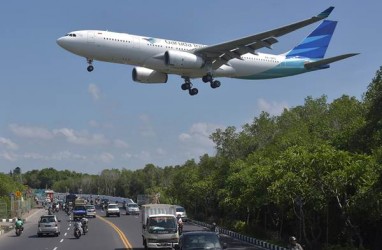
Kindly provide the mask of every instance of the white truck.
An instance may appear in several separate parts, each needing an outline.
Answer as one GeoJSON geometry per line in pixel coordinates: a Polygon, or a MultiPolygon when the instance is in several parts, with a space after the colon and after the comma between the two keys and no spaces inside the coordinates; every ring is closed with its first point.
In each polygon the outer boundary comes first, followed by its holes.
{"type": "Polygon", "coordinates": [[[141,207],[142,219],[142,232],[143,244],[145,249],[154,248],[170,248],[175,247],[178,243],[179,239],[179,235],[176,216],[176,206],[167,204],[146,204],[141,207]]]}

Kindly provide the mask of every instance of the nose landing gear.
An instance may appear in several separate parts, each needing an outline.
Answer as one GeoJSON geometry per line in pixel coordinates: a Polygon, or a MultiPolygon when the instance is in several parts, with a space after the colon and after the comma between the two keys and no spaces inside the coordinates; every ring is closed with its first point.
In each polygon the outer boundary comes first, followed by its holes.
{"type": "Polygon", "coordinates": [[[92,59],[87,59],[87,63],[90,65],[87,67],[87,70],[88,72],[92,72],[94,70],[94,66],[92,65],[93,61],[92,59]]]}

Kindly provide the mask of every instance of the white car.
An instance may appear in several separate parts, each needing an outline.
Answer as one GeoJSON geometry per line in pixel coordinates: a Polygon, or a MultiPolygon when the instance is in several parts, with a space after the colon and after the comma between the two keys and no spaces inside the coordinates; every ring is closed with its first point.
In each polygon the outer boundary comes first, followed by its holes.
{"type": "Polygon", "coordinates": [[[126,215],[138,214],[140,213],[139,206],[135,203],[128,203],[126,207],[126,215]]]}
{"type": "Polygon", "coordinates": [[[111,215],[118,215],[116,216],[120,217],[120,210],[117,204],[113,203],[112,203],[108,204],[108,205],[106,209],[106,216],[109,217],[111,215]]]}
{"type": "Polygon", "coordinates": [[[40,237],[44,234],[48,235],[51,234],[56,236],[57,238],[60,234],[60,228],[59,224],[60,220],[57,219],[56,215],[42,215],[39,220],[38,225],[37,236],[40,237]]]}
{"type": "Polygon", "coordinates": [[[96,215],[96,210],[94,205],[87,205],[85,206],[86,208],[86,216],[89,217],[94,217],[95,219],[96,215]]]}

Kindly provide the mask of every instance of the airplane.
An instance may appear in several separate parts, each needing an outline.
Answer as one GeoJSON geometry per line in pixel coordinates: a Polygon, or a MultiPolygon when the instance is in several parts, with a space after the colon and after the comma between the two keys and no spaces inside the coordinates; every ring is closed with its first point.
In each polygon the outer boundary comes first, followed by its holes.
{"type": "Polygon", "coordinates": [[[336,21],[325,20],[335,7],[330,7],[319,14],[310,18],[268,31],[215,45],[205,45],[171,40],[98,30],[83,30],[70,32],[64,36],[57,39],[57,44],[66,50],[79,56],[86,58],[88,64],[87,71],[94,71],[93,60],[136,66],[132,70],[132,81],[143,83],[166,83],[168,79],[168,74],[175,74],[180,76],[185,80],[180,89],[187,90],[191,96],[198,94],[198,89],[192,86],[191,79],[201,78],[204,83],[209,83],[213,89],[220,87],[221,83],[214,77],[226,77],[244,79],[267,79],[285,77],[323,69],[329,68],[331,63],[357,55],[358,53],[345,54],[328,58],[324,57],[337,23],[336,21]],[[319,26],[299,44],[288,52],[277,55],[258,52],[262,47],[272,49],[272,45],[278,42],[277,38],[321,20],[319,26]]]}

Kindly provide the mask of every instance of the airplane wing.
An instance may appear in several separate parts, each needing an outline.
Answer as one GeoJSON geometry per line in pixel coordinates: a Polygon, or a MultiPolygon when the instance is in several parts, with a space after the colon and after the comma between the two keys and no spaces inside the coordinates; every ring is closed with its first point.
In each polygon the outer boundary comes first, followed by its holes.
{"type": "Polygon", "coordinates": [[[234,58],[240,59],[241,55],[248,53],[256,54],[256,50],[264,47],[271,48],[271,45],[278,42],[276,38],[284,35],[301,28],[321,20],[326,19],[335,7],[329,7],[329,8],[317,15],[308,19],[265,32],[235,40],[222,43],[201,48],[194,50],[194,53],[202,56],[208,61],[212,61],[212,68],[216,69],[225,64],[230,60],[234,58]]]}
{"type": "Polygon", "coordinates": [[[351,54],[346,54],[333,57],[323,59],[305,64],[304,67],[309,70],[317,68],[319,69],[320,67],[325,66],[331,63],[348,58],[360,54],[358,53],[349,53],[351,54]]]}

